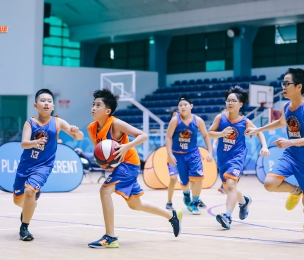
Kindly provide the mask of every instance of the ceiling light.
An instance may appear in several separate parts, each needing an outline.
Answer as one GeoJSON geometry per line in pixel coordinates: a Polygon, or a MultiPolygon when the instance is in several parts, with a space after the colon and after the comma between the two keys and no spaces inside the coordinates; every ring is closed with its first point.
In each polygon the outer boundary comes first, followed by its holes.
{"type": "Polygon", "coordinates": [[[232,38],[240,35],[240,29],[236,27],[235,28],[231,28],[227,30],[227,33],[228,37],[232,38]]]}

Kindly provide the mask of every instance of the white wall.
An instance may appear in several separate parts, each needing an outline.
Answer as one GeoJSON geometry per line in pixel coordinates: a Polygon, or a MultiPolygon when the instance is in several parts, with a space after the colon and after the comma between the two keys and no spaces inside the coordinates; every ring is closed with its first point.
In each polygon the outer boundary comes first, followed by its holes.
{"type": "MultiPolygon", "coordinates": [[[[51,89],[56,95],[55,112],[62,118],[66,120],[71,124],[74,124],[82,128],[87,126],[92,120],[90,109],[93,101],[93,91],[100,89],[100,74],[103,73],[113,72],[118,70],[103,69],[97,68],[80,68],[68,67],[44,66],[44,76],[43,87],[51,89]],[[69,108],[60,108],[59,105],[58,100],[70,100],[69,108]]],[[[148,94],[157,89],[158,85],[157,84],[158,79],[157,77],[157,73],[153,72],[136,71],[136,99],[138,100],[148,94]]],[[[118,109],[126,108],[131,103],[127,102],[119,102],[119,106],[118,109]]],[[[34,109],[30,112],[36,113],[34,109]]]]}
{"type": "Polygon", "coordinates": [[[41,0],[29,0],[25,1],[15,0],[0,0],[0,25],[6,25],[10,27],[8,33],[0,33],[0,95],[32,95],[42,84],[42,80],[43,76],[42,71],[42,49],[43,27],[43,8],[44,2],[41,0]]]}

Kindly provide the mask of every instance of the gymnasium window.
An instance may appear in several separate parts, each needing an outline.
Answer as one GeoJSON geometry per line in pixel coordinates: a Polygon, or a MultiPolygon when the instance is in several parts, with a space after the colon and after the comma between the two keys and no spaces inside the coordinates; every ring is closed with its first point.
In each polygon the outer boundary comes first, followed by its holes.
{"type": "Polygon", "coordinates": [[[207,73],[209,71],[224,71],[225,69],[225,60],[218,60],[214,61],[206,61],[206,69],[207,73]]]}
{"type": "Polygon", "coordinates": [[[282,44],[297,43],[297,25],[295,24],[280,26],[277,25],[275,28],[275,44],[282,44]]]}
{"type": "Polygon", "coordinates": [[[43,41],[43,65],[65,66],[69,66],[80,67],[80,42],[71,42],[69,39],[69,27],[58,18],[54,16],[52,16],[44,19],[44,23],[45,22],[50,24],[50,37],[44,38],[43,41]]]}

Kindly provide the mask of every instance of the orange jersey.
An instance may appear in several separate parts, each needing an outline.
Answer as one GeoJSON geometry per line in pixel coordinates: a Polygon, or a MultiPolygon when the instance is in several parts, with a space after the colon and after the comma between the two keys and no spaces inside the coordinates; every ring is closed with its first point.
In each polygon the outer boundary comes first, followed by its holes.
{"type": "MultiPolygon", "coordinates": [[[[126,144],[130,142],[127,134],[124,133],[119,140],[115,140],[113,137],[112,130],[112,124],[113,122],[116,118],[113,116],[109,116],[105,124],[99,132],[97,131],[98,129],[98,123],[99,122],[95,121],[90,124],[89,125],[87,129],[89,134],[92,139],[96,144],[103,140],[110,139],[114,140],[115,141],[120,144],[126,144]]],[[[133,146],[132,148],[128,150],[124,157],[123,162],[124,162],[136,165],[140,165],[140,160],[137,152],[135,148],[133,146]]]]}

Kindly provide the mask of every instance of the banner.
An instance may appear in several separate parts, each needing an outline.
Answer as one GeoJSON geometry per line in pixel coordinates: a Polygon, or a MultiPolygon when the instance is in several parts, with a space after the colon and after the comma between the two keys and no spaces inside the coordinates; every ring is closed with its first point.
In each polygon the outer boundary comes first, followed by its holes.
{"type": "MultiPolygon", "coordinates": [[[[80,159],[76,152],[68,146],[60,144],[59,143],[57,147],[56,158],[54,163],[54,167],[45,185],[41,189],[42,192],[67,192],[72,190],[78,187],[81,183],[83,176],[83,167],[80,159]]],[[[0,189],[4,191],[13,192],[13,186],[15,178],[16,172],[20,159],[23,150],[20,142],[10,142],[3,144],[0,148],[0,189]]]]}

